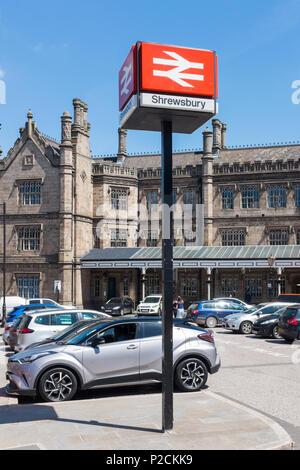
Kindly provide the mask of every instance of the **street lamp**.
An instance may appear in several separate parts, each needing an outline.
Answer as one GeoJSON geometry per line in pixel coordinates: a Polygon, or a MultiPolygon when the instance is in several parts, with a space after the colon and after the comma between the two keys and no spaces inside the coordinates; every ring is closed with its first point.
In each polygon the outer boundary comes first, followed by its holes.
{"type": "Polygon", "coordinates": [[[6,203],[3,203],[3,255],[3,290],[2,288],[3,294],[2,315],[2,321],[1,326],[3,327],[5,323],[6,317],[6,203]]]}
{"type": "MultiPolygon", "coordinates": [[[[270,268],[269,280],[268,285],[269,289],[271,288],[271,290],[269,290],[269,295],[270,297],[272,296],[272,292],[273,288],[271,282],[272,284],[272,280],[271,271],[274,266],[276,259],[276,258],[272,256],[272,253],[268,259],[268,263],[270,268]],[[270,285],[271,283],[271,286],[270,285]]],[[[277,285],[275,288],[275,296],[277,293],[277,285]]]]}

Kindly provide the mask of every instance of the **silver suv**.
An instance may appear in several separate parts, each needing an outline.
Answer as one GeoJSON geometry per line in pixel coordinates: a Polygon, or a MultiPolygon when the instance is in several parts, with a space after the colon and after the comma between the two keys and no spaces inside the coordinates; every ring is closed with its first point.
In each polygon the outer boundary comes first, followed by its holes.
{"type": "Polygon", "coordinates": [[[253,324],[262,316],[272,314],[286,306],[290,305],[282,302],[273,302],[271,303],[265,304],[262,306],[254,307],[248,310],[243,313],[236,314],[232,314],[224,318],[223,325],[226,329],[234,331],[238,331],[243,334],[251,334],[252,332],[253,324]]]}
{"type": "MultiPolygon", "coordinates": [[[[111,386],[161,382],[162,374],[162,322],[156,318],[146,318],[148,319],[104,320],[68,337],[65,341],[30,349],[10,357],[7,366],[8,394],[34,396],[39,395],[43,400],[57,402],[71,400],[77,391],[111,386]]],[[[173,332],[174,372],[174,381],[180,390],[194,392],[204,387],[209,373],[216,373],[220,367],[220,359],[217,353],[212,334],[184,320],[174,320],[173,332]]]]}

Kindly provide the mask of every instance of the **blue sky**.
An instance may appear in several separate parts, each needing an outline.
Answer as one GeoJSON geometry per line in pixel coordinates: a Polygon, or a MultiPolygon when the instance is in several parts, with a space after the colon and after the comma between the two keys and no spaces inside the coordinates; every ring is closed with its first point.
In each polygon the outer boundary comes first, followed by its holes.
{"type": "MultiPolygon", "coordinates": [[[[0,5],[0,79],[4,80],[7,88],[6,105],[0,105],[0,144],[5,154],[17,138],[19,128],[25,124],[27,109],[31,108],[40,131],[60,139],[60,117],[65,110],[72,112],[72,98],[78,97],[89,103],[89,120],[92,124],[91,147],[93,154],[117,153],[118,106],[118,72],[131,46],[139,40],[158,43],[217,50],[219,58],[219,118],[228,124],[228,145],[258,144],[300,140],[300,106],[292,103],[292,82],[300,79],[300,54],[299,41],[300,19],[300,0],[271,0],[244,2],[233,0],[196,1],[168,0],[137,1],[69,0],[47,2],[11,0],[0,5]]],[[[128,131],[128,152],[160,151],[160,134],[151,132],[128,131]]],[[[191,135],[174,135],[174,149],[202,148],[202,128],[191,135]]]]}

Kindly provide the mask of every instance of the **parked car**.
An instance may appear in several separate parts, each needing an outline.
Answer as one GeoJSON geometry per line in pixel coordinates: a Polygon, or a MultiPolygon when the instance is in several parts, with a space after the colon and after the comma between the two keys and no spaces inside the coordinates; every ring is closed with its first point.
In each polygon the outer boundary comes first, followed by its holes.
{"type": "Polygon", "coordinates": [[[72,309],[76,308],[76,306],[62,305],[51,299],[43,298],[31,298],[27,300],[28,305],[35,304],[33,305],[40,304],[45,304],[50,305],[53,307],[51,308],[61,307],[65,309],[72,309]]]}
{"type": "Polygon", "coordinates": [[[268,315],[263,315],[263,317],[254,322],[252,329],[253,334],[267,338],[267,337],[271,337],[275,339],[279,339],[281,338],[278,331],[279,317],[285,312],[288,307],[285,307],[280,309],[272,314],[268,315]]]}
{"type": "Polygon", "coordinates": [[[13,323],[9,323],[4,329],[3,335],[2,337],[4,344],[10,346],[10,339],[14,333],[16,337],[17,327],[22,319],[24,317],[20,316],[18,317],[17,317],[13,323]]]}
{"type": "Polygon", "coordinates": [[[291,293],[287,294],[284,293],[279,295],[277,300],[281,302],[294,303],[300,304],[300,294],[295,294],[291,293]]]}
{"type": "Polygon", "coordinates": [[[67,327],[74,324],[83,319],[109,319],[113,318],[104,313],[88,310],[64,310],[49,310],[45,312],[30,312],[24,316],[17,329],[17,343],[14,350],[18,352],[22,351],[31,344],[41,341],[63,331],[67,327]]]}
{"type": "MultiPolygon", "coordinates": [[[[43,400],[53,402],[71,400],[79,389],[84,390],[94,388],[144,383],[156,383],[162,381],[162,321],[155,318],[146,318],[123,319],[112,321],[106,320],[97,325],[93,325],[57,344],[46,345],[37,349],[33,348],[10,357],[7,366],[7,394],[33,396],[40,395],[43,400]]],[[[175,324],[173,345],[174,357],[174,382],[181,391],[194,392],[203,389],[209,374],[216,373],[220,367],[220,358],[217,352],[212,334],[186,322],[175,324]]]]}
{"type": "Polygon", "coordinates": [[[110,299],[105,305],[101,307],[101,311],[110,315],[117,316],[122,316],[126,314],[132,314],[134,311],[134,303],[130,298],[126,297],[120,298],[122,297],[117,297],[110,299]]]}
{"type": "Polygon", "coordinates": [[[162,295],[156,294],[158,295],[153,295],[147,296],[137,307],[136,313],[139,315],[152,315],[150,316],[156,315],[161,316],[162,314],[162,295]]]}
{"type": "Polygon", "coordinates": [[[194,321],[200,325],[204,325],[209,328],[213,328],[223,323],[224,317],[232,313],[239,313],[244,312],[244,308],[230,301],[219,300],[215,301],[198,301],[194,303],[188,308],[187,313],[187,317],[194,321]]]}
{"type": "Polygon", "coordinates": [[[103,318],[99,319],[98,317],[93,319],[87,319],[81,320],[76,323],[71,325],[55,335],[38,342],[31,344],[25,348],[25,350],[35,348],[39,348],[39,347],[60,342],[60,341],[65,340],[68,336],[72,336],[78,333],[83,330],[88,326],[99,323],[99,322],[103,322],[103,318]]]}
{"type": "MultiPolygon", "coordinates": [[[[21,297],[15,296],[6,296],[5,299],[6,311],[6,315],[7,315],[16,307],[27,304],[26,303],[26,299],[21,297]]],[[[3,304],[3,297],[1,297],[0,300],[0,320],[2,320],[3,304]]]]}
{"type": "MultiPolygon", "coordinates": [[[[41,304],[37,304],[35,305],[25,305],[17,307],[15,307],[11,313],[6,317],[6,326],[10,326],[9,324],[14,322],[14,321],[17,317],[22,316],[27,313],[39,310],[46,310],[53,309],[53,305],[41,304]]],[[[56,309],[64,309],[61,307],[56,307],[56,309]]]]}
{"type": "Polygon", "coordinates": [[[279,319],[278,332],[280,336],[287,342],[291,344],[296,340],[300,340],[300,304],[294,304],[285,310],[285,312],[281,315],[279,319]]]}
{"type": "Polygon", "coordinates": [[[224,318],[223,326],[228,330],[237,331],[243,334],[251,334],[252,332],[253,324],[262,316],[272,314],[281,309],[289,305],[282,302],[273,302],[261,307],[254,307],[251,309],[238,315],[230,315],[224,318]]]}
{"type": "Polygon", "coordinates": [[[236,298],[226,297],[222,297],[224,298],[216,298],[212,300],[217,301],[221,300],[228,301],[229,301],[236,304],[240,306],[245,310],[247,310],[253,307],[253,305],[248,304],[245,302],[236,298]]]}

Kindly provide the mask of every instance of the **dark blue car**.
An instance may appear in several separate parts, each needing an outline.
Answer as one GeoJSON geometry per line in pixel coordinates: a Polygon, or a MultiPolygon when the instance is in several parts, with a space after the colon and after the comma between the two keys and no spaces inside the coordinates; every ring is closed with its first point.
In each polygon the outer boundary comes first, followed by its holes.
{"type": "MultiPolygon", "coordinates": [[[[15,321],[19,316],[21,316],[30,311],[38,310],[53,309],[53,305],[47,304],[31,304],[29,305],[25,305],[16,307],[7,315],[6,319],[6,323],[11,323],[15,321]]],[[[55,306],[55,309],[63,309],[63,307],[59,306],[55,306]]]]}
{"type": "Polygon", "coordinates": [[[222,324],[224,318],[231,314],[237,313],[241,313],[245,311],[245,307],[244,307],[233,302],[222,300],[216,300],[212,301],[205,301],[193,302],[188,309],[187,313],[187,317],[194,321],[200,325],[203,325],[209,328],[213,328],[218,325],[222,324]]]}

